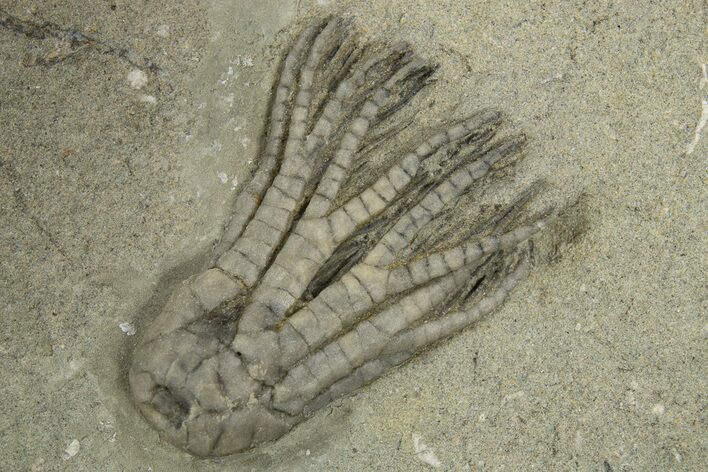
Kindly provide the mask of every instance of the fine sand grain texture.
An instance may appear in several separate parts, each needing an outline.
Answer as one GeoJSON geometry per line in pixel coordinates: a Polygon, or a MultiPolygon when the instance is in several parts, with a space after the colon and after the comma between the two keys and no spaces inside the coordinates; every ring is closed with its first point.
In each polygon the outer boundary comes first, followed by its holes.
{"type": "Polygon", "coordinates": [[[548,2],[402,0],[213,2],[46,1],[0,0],[0,378],[0,470],[159,471],[278,470],[594,470],[599,471],[706,470],[705,399],[708,325],[705,317],[706,125],[708,92],[703,1],[657,2],[562,1],[548,2]],[[330,13],[348,15],[370,39],[409,41],[418,53],[439,63],[438,81],[428,90],[429,124],[440,116],[462,116],[480,108],[495,107],[530,138],[518,178],[547,179],[556,198],[586,193],[588,230],[556,263],[532,274],[497,312],[349,397],[334,402],[279,440],[243,454],[210,460],[197,459],[161,440],[132,404],[126,376],[137,337],[165,302],[170,286],[207,266],[211,249],[229,218],[230,204],[254,167],[277,66],[300,26],[310,18],[330,13]]]}

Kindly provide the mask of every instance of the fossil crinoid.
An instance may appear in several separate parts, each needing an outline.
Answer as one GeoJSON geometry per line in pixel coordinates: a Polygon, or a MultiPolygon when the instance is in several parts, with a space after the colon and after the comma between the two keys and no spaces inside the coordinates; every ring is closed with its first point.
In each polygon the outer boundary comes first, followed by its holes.
{"type": "Polygon", "coordinates": [[[460,203],[473,189],[488,187],[495,173],[517,161],[524,137],[495,137],[502,120],[496,111],[483,111],[424,134],[408,148],[400,141],[403,116],[418,92],[429,82],[435,67],[412,52],[406,45],[364,45],[344,20],[332,19],[305,28],[284,60],[274,94],[257,172],[236,199],[233,217],[216,249],[211,267],[178,285],[134,352],[128,380],[137,406],[164,438],[198,456],[216,456],[239,452],[282,436],[314,410],[369,383],[429,345],[456,333],[499,306],[534,264],[541,240],[555,238],[551,225],[559,219],[554,210],[531,212],[526,207],[534,192],[526,191],[482,220],[470,224],[460,203]],[[377,171],[368,162],[385,148],[392,159],[377,171]]]}

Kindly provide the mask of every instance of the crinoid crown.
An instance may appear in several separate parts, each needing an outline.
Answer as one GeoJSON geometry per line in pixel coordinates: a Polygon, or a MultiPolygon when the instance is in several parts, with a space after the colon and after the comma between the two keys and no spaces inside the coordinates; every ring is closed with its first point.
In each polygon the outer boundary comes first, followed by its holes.
{"type": "Polygon", "coordinates": [[[130,387],[138,408],[168,441],[201,457],[236,453],[282,436],[314,410],[377,379],[425,347],[456,333],[499,306],[534,264],[535,246],[540,238],[547,238],[558,215],[552,210],[531,212],[528,207],[539,186],[520,192],[508,203],[470,217],[475,196],[519,160],[524,136],[497,137],[503,121],[496,111],[483,111],[419,134],[418,142],[403,142],[404,129],[415,128],[416,95],[429,83],[436,68],[403,45],[364,44],[345,21],[337,18],[309,26],[300,34],[283,63],[272,97],[270,116],[257,170],[236,200],[233,217],[215,251],[212,267],[178,285],[135,351],[129,373],[130,387]]]}

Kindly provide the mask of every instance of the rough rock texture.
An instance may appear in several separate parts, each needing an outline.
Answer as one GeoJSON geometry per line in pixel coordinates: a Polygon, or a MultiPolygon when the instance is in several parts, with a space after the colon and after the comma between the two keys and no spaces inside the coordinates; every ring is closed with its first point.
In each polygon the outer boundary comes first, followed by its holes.
{"type": "Polygon", "coordinates": [[[123,2],[56,2],[12,0],[0,2],[3,12],[38,24],[53,23],[60,35],[24,35],[0,26],[0,256],[1,362],[0,468],[11,470],[353,470],[423,470],[437,463],[444,469],[704,470],[705,316],[702,254],[705,242],[704,141],[701,137],[704,7],[702,2],[591,2],[409,1],[123,2]],[[358,28],[384,42],[408,41],[415,51],[439,64],[438,80],[424,91],[429,111],[415,120],[423,130],[441,117],[460,117],[488,107],[501,107],[513,129],[523,130],[530,138],[515,175],[520,189],[545,176],[550,200],[587,191],[589,230],[551,270],[535,271],[492,316],[341,401],[336,400],[273,444],[217,461],[196,459],[164,442],[135,409],[126,383],[131,354],[177,283],[208,268],[210,252],[231,214],[231,204],[252,169],[282,57],[302,22],[330,11],[351,14],[358,28]],[[128,61],[87,37],[128,52],[128,61]]]}

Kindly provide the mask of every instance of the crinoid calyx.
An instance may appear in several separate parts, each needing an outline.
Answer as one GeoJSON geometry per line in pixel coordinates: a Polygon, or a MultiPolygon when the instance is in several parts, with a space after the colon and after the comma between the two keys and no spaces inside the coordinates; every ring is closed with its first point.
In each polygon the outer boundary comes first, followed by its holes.
{"type": "Polygon", "coordinates": [[[476,204],[468,195],[500,178],[499,171],[517,162],[525,139],[520,136],[496,137],[503,121],[496,111],[483,111],[425,132],[408,146],[401,139],[402,131],[414,122],[415,97],[429,82],[436,68],[403,45],[368,45],[359,40],[345,20],[333,19],[307,27],[296,40],[280,69],[257,171],[236,199],[233,217],[216,249],[211,267],[179,284],[136,348],[128,376],[132,394],[141,413],[170,442],[200,457],[236,453],[282,436],[314,410],[373,381],[429,345],[454,334],[498,307],[537,261],[540,240],[557,240],[559,233],[550,227],[562,219],[554,209],[532,212],[527,208],[536,192],[528,188],[487,215],[480,211],[472,222],[467,209],[476,204]]]}

